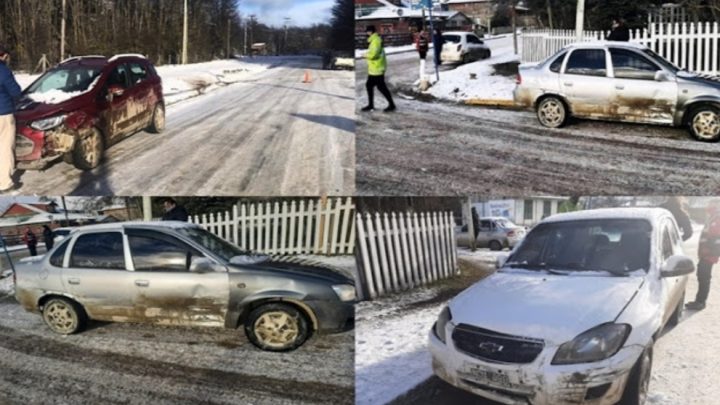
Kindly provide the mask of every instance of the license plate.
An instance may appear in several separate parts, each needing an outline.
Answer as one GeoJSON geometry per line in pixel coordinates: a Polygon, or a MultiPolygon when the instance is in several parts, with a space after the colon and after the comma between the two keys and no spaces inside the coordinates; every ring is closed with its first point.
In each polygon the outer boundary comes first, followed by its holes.
{"type": "Polygon", "coordinates": [[[465,378],[469,379],[478,383],[496,386],[503,386],[507,387],[512,385],[510,382],[509,376],[499,371],[489,369],[473,364],[465,364],[464,371],[465,378]]]}

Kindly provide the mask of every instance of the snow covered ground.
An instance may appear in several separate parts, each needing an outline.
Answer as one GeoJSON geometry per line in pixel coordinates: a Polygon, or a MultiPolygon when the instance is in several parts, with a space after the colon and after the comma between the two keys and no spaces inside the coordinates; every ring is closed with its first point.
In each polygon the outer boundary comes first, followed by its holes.
{"type": "MultiPolygon", "coordinates": [[[[163,91],[168,105],[209,92],[219,87],[244,80],[267,69],[272,65],[280,61],[283,57],[258,57],[244,59],[220,60],[209,62],[184,65],[172,65],[158,66],[157,70],[163,81],[163,91]]],[[[18,73],[15,78],[24,89],[41,75],[35,74],[18,73]]],[[[53,98],[57,101],[64,99],[55,94],[53,98]]]]}
{"type": "MultiPolygon", "coordinates": [[[[432,375],[430,354],[427,350],[427,336],[438,315],[449,299],[455,292],[442,284],[438,286],[417,289],[410,292],[388,296],[376,300],[359,303],[356,307],[356,355],[355,362],[356,384],[356,404],[361,405],[375,405],[389,402],[420,384],[432,375]]],[[[463,272],[476,272],[468,269],[475,263],[483,267],[483,271],[487,271],[488,264],[494,262],[496,254],[483,249],[474,252],[459,250],[458,255],[463,272]]]]}

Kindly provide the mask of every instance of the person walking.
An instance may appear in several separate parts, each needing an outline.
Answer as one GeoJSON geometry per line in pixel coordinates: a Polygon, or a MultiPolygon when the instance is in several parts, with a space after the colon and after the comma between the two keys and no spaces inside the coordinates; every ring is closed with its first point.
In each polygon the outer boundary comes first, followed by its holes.
{"type": "Polygon", "coordinates": [[[14,182],[12,178],[15,167],[15,158],[14,153],[16,132],[14,115],[15,109],[15,103],[20,96],[22,91],[9,67],[10,59],[10,55],[8,51],[4,46],[0,45],[0,193],[12,190],[15,186],[14,182]]]}
{"type": "Polygon", "coordinates": [[[681,197],[674,196],[668,198],[660,207],[666,209],[672,213],[682,233],[682,239],[685,241],[691,238],[693,234],[692,224],[689,215],[684,206],[684,199],[681,197]]]}
{"type": "Polygon", "coordinates": [[[705,308],[707,299],[709,294],[713,266],[717,263],[720,256],[720,201],[715,200],[710,203],[707,209],[706,223],[701,233],[698,248],[698,259],[697,271],[698,289],[695,300],[687,304],[685,307],[691,310],[701,310],[705,308]]]}
{"type": "Polygon", "coordinates": [[[620,18],[614,18],[611,25],[612,30],[606,39],[609,41],[619,41],[628,42],[630,38],[630,34],[629,30],[625,24],[624,20],[620,18]]]}
{"type": "Polygon", "coordinates": [[[24,235],[23,236],[23,240],[29,250],[31,256],[37,256],[37,239],[35,235],[29,227],[27,227],[24,235]]]}
{"type": "Polygon", "coordinates": [[[434,50],[434,61],[436,66],[440,66],[442,64],[441,55],[443,46],[445,42],[440,27],[435,27],[432,38],[434,50]]]}
{"type": "Polygon", "coordinates": [[[184,207],[178,205],[176,201],[172,198],[166,198],[163,202],[164,208],[166,212],[162,218],[163,221],[177,221],[188,222],[188,214],[184,207]]]}
{"type": "Polygon", "coordinates": [[[392,96],[385,82],[385,75],[387,67],[387,63],[385,51],[383,47],[382,39],[373,25],[369,25],[366,29],[369,45],[366,57],[368,65],[368,76],[366,84],[366,88],[368,96],[368,105],[362,108],[361,111],[374,111],[374,88],[377,87],[387,100],[388,105],[383,111],[390,112],[397,110],[392,97],[392,96]]]}
{"type": "Polygon", "coordinates": [[[46,247],[46,251],[48,251],[48,252],[53,248],[54,244],[54,237],[52,229],[47,225],[43,225],[43,239],[46,247]]]}

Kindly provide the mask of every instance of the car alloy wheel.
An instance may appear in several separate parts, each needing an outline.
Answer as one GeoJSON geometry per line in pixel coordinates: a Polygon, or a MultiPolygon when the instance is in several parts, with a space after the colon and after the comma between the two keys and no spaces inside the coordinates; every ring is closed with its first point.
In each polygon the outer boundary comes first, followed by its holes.
{"type": "Polygon", "coordinates": [[[76,144],[73,150],[73,162],[76,167],[81,170],[91,170],[97,167],[100,163],[104,148],[101,132],[95,128],[91,128],[77,139],[76,144]]]}
{"type": "Polygon", "coordinates": [[[543,126],[551,128],[559,128],[565,123],[566,117],[566,109],[564,103],[556,97],[550,97],[541,101],[537,109],[537,115],[540,122],[543,126]]]}
{"type": "Polygon", "coordinates": [[[307,318],[300,310],[292,305],[278,302],[264,304],[254,309],[244,321],[246,334],[251,343],[264,350],[275,351],[288,351],[293,350],[302,345],[308,338],[311,332],[307,318]]]}
{"type": "Polygon", "coordinates": [[[712,109],[703,109],[694,114],[691,125],[693,132],[697,138],[701,140],[714,141],[720,139],[720,114],[716,111],[712,109]]]}
{"type": "Polygon", "coordinates": [[[62,299],[51,299],[43,308],[43,319],[52,331],[61,334],[71,334],[79,330],[82,322],[82,318],[77,309],[73,304],[66,300],[62,299]]]}

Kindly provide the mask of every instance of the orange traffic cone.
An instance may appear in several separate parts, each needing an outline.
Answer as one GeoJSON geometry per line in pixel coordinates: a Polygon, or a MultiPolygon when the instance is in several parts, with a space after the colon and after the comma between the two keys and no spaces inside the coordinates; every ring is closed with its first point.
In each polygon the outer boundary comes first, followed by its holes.
{"type": "Polygon", "coordinates": [[[303,83],[312,83],[311,75],[309,70],[306,70],[304,76],[303,83]]]}

